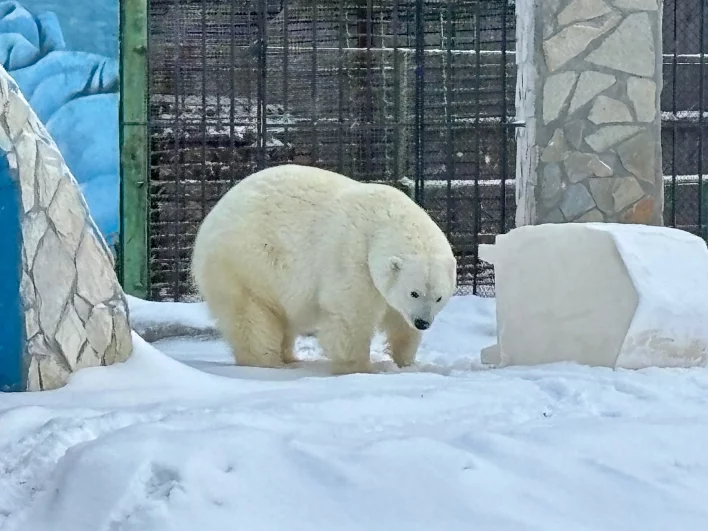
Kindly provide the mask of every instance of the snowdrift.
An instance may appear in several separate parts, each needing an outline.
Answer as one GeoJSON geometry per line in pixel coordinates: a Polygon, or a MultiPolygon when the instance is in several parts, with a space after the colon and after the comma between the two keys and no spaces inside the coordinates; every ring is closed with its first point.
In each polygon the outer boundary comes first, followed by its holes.
{"type": "Polygon", "coordinates": [[[708,249],[702,239],[680,230],[636,225],[586,223],[582,224],[552,224],[521,227],[497,238],[495,245],[481,246],[480,257],[495,265],[497,308],[497,344],[483,351],[483,362],[502,365],[529,365],[568,361],[594,366],[634,369],[650,367],[678,367],[705,366],[708,359],[708,249]]]}

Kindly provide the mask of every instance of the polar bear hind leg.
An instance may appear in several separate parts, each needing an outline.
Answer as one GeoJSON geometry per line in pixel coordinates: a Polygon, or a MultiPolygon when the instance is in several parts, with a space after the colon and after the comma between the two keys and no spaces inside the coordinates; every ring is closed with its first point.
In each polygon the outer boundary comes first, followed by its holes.
{"type": "Polygon", "coordinates": [[[217,321],[217,325],[231,348],[238,365],[256,367],[276,368],[283,366],[283,348],[285,344],[285,328],[283,320],[274,312],[245,289],[238,289],[227,292],[223,291],[211,294],[207,299],[210,312],[217,321]]]}

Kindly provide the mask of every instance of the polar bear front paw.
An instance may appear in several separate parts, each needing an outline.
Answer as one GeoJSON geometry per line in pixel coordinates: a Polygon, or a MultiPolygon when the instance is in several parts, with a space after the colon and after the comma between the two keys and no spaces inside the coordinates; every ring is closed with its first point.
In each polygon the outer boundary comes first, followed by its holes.
{"type": "Polygon", "coordinates": [[[408,367],[414,363],[416,356],[422,337],[422,333],[410,327],[397,311],[390,308],[387,313],[384,319],[384,329],[386,333],[388,352],[395,364],[400,368],[408,367]]]}

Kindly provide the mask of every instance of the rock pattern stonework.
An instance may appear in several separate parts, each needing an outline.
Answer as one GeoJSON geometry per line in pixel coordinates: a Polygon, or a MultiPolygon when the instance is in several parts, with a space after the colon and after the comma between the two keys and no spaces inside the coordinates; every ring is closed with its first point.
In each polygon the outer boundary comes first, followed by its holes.
{"type": "Polygon", "coordinates": [[[26,335],[24,353],[27,387],[30,391],[54,389],[63,386],[72,372],[85,367],[104,365],[126,360],[132,352],[131,331],[128,324],[128,305],[114,272],[113,256],[90,216],[84,199],[60,152],[8,73],[0,66],[0,148],[7,158],[12,176],[19,181],[21,207],[22,257],[21,293],[24,306],[26,335]]]}
{"type": "Polygon", "coordinates": [[[659,96],[662,81],[661,60],[661,0],[530,0],[517,3],[517,61],[519,65],[517,91],[517,117],[527,124],[517,131],[517,225],[566,222],[598,221],[651,224],[663,224],[659,96]]]}

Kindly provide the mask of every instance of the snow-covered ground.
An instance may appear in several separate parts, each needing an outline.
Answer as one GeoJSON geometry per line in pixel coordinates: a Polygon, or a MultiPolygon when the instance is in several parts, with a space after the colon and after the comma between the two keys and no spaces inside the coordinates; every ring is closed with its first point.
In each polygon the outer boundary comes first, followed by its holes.
{"type": "MultiPolygon", "coordinates": [[[[485,369],[479,365],[479,349],[494,342],[494,301],[465,296],[453,299],[427,335],[416,370],[397,371],[375,346],[378,374],[331,377],[313,342],[303,339],[299,350],[304,361],[296,367],[278,370],[235,368],[225,345],[214,339],[164,339],[151,346],[136,336],[136,353],[125,365],[81,370],[65,389],[37,394],[0,394],[0,531],[300,531],[635,531],[704,531],[708,526],[708,369],[623,371],[564,365],[529,368],[485,369]]],[[[145,322],[181,321],[193,328],[209,328],[202,308],[132,302],[135,319],[145,322]]]]}

